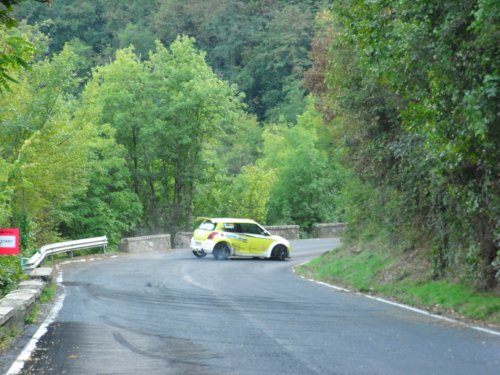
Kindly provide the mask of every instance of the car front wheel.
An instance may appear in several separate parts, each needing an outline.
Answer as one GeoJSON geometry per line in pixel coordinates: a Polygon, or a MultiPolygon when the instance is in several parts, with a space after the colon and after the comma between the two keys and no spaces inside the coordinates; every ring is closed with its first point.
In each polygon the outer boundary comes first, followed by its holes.
{"type": "Polygon", "coordinates": [[[288,254],[287,249],[284,245],[279,245],[275,247],[273,251],[273,258],[277,260],[281,260],[282,261],[286,259],[288,254]]]}

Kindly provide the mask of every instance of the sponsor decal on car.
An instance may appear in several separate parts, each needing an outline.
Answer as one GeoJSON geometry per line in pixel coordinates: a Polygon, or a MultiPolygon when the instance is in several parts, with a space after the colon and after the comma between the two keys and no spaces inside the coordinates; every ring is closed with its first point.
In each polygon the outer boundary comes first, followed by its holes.
{"type": "Polygon", "coordinates": [[[244,237],[234,234],[230,233],[227,233],[226,236],[228,238],[238,240],[244,242],[248,242],[248,239],[244,237]]]}

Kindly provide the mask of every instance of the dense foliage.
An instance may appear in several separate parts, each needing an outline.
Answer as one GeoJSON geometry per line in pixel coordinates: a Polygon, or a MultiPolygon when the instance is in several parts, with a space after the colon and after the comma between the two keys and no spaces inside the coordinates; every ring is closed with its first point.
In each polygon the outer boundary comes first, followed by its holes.
{"type": "Polygon", "coordinates": [[[114,244],[124,235],[168,232],[190,228],[196,216],[248,216],[267,224],[298,224],[307,232],[315,222],[348,221],[350,241],[360,246],[375,239],[396,253],[425,252],[434,278],[450,276],[482,289],[495,288],[499,237],[499,76],[499,3],[491,0],[431,1],[365,1],[203,0],[159,0],[146,4],[138,0],[112,1],[54,0],[51,7],[27,0],[17,10],[18,25],[0,28],[0,89],[0,116],[0,226],[18,226],[23,232],[23,251],[27,256],[37,246],[63,238],[79,238],[106,234],[114,244]]]}
{"type": "Polygon", "coordinates": [[[348,210],[351,223],[351,230],[376,232],[381,229],[409,250],[424,246],[428,248],[435,278],[450,272],[456,276],[469,278],[480,290],[496,286],[493,262],[497,256],[499,236],[499,126],[498,117],[499,47],[497,39],[500,11],[498,1],[436,1],[426,2],[404,1],[382,1],[335,1],[328,30],[323,32],[322,40],[330,43],[328,63],[323,72],[328,84],[326,90],[311,79],[311,85],[322,98],[324,114],[334,113],[330,123],[334,130],[336,142],[346,149],[346,160],[356,173],[356,189],[348,191],[352,199],[348,210]]]}
{"type": "MultiPolygon", "coordinates": [[[[18,24],[11,14],[15,6],[24,0],[0,0],[0,92],[9,88],[9,82],[15,82],[14,78],[9,73],[9,71],[21,67],[28,69],[29,67],[27,60],[31,57],[34,46],[21,36],[11,33],[7,33],[7,30],[11,29],[18,24]]],[[[50,3],[52,0],[36,0],[42,3],[50,3]]]]}
{"type": "Polygon", "coordinates": [[[23,277],[23,271],[20,263],[17,257],[8,256],[0,257],[0,298],[7,293],[16,286],[18,281],[23,277]]]}
{"type": "Polygon", "coordinates": [[[26,18],[29,23],[39,23],[42,30],[51,36],[50,47],[51,52],[59,52],[67,41],[78,38],[89,47],[88,56],[97,65],[112,59],[116,50],[133,45],[138,55],[143,59],[147,59],[149,51],[154,49],[156,38],[168,46],[180,35],[187,35],[195,38],[197,48],[206,52],[207,62],[220,77],[238,85],[246,95],[249,109],[261,119],[277,120],[280,115],[293,122],[303,109],[304,89],[300,86],[304,71],[311,65],[308,55],[309,45],[313,35],[314,14],[328,2],[315,0],[250,0],[169,0],[149,2],[146,6],[142,1],[128,0],[116,2],[105,0],[84,1],[66,0],[56,0],[51,8],[31,2],[25,3],[18,13],[18,18],[26,18]]]}

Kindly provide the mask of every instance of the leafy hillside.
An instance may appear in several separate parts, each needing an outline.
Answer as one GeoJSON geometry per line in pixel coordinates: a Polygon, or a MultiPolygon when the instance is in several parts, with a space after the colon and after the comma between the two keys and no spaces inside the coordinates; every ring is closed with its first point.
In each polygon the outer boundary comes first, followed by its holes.
{"type": "Polygon", "coordinates": [[[369,240],[374,237],[386,238],[387,247],[397,245],[403,252],[426,251],[434,278],[447,276],[470,283],[483,290],[494,288],[497,284],[500,206],[499,181],[500,140],[498,87],[499,77],[499,46],[494,37],[498,34],[500,5],[495,1],[423,2],[401,1],[397,3],[383,1],[365,2],[335,1],[331,13],[325,17],[325,29],[318,42],[328,43],[327,63],[322,71],[327,84],[325,89],[312,88],[322,99],[321,113],[332,114],[329,122],[335,144],[343,149],[345,163],[352,168],[354,177],[348,184],[346,214],[353,240],[369,240]]]}

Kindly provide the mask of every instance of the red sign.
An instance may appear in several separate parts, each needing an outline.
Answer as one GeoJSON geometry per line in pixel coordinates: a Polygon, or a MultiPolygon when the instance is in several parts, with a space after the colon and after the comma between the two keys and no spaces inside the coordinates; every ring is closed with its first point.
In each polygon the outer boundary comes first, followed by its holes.
{"type": "Polygon", "coordinates": [[[19,229],[17,228],[13,228],[1,229],[0,227],[0,255],[19,255],[19,247],[20,249],[19,242],[20,242],[19,229]]]}

